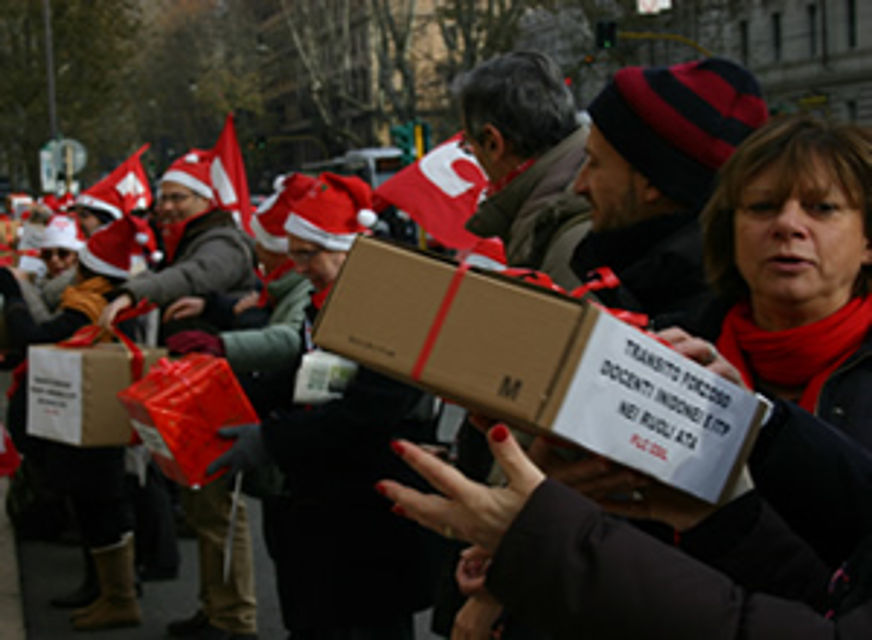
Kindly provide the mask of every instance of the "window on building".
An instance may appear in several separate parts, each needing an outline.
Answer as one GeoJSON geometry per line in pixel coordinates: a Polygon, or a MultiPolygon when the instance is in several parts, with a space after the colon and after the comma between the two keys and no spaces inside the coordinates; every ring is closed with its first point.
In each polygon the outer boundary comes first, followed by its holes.
{"type": "Polygon", "coordinates": [[[782,37],[781,12],[776,12],[771,15],[772,38],[773,54],[774,61],[780,61],[782,57],[782,37]]]}
{"type": "Polygon", "coordinates": [[[857,25],[856,4],[856,0],[846,0],[846,15],[847,37],[847,43],[849,48],[857,48],[857,25]]]}
{"type": "Polygon", "coordinates": [[[817,14],[817,4],[807,4],[807,19],[809,38],[809,55],[813,58],[818,55],[818,37],[817,14]]]}
{"type": "Polygon", "coordinates": [[[846,103],[847,121],[853,123],[857,121],[857,104],[856,100],[848,100],[846,103]]]}
{"type": "Polygon", "coordinates": [[[749,24],[747,20],[742,20],[739,22],[740,54],[743,65],[748,66],[749,52],[749,24]]]}

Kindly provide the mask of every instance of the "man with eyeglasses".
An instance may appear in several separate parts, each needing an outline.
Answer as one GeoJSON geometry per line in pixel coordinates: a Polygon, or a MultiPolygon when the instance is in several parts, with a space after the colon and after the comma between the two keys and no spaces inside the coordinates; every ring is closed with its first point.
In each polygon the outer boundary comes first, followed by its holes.
{"type": "MultiPolygon", "coordinates": [[[[168,266],[158,272],[144,272],[129,280],[118,291],[118,295],[104,310],[99,323],[109,327],[120,311],[144,299],[165,307],[185,296],[204,296],[213,292],[242,296],[254,290],[256,282],[253,242],[236,227],[231,214],[216,207],[210,176],[210,159],[208,154],[194,150],[175,161],[161,177],[157,202],[157,220],[162,236],[168,266]]],[[[187,519],[198,535],[201,606],[191,618],[170,623],[166,631],[172,636],[223,640],[256,638],[256,605],[250,533],[244,503],[239,503],[235,521],[231,521],[231,497],[225,482],[215,482],[197,491],[182,489],[181,496],[187,519]],[[223,578],[224,542],[231,525],[233,529],[233,548],[228,581],[223,578]]],[[[190,321],[181,320],[162,325],[164,337],[191,326],[190,321]]]]}

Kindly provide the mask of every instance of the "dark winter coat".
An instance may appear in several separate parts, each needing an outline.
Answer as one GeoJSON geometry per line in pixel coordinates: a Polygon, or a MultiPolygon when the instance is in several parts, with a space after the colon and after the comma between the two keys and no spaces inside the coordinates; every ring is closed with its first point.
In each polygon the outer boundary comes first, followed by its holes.
{"type": "MultiPolygon", "coordinates": [[[[593,638],[600,640],[635,638],[674,640],[709,638],[744,640],[787,638],[794,640],[853,639],[868,638],[872,632],[872,590],[851,608],[839,609],[836,619],[828,619],[806,603],[746,590],[723,574],[650,537],[629,524],[604,514],[594,503],[556,481],[546,480],[533,494],[504,537],[494,557],[487,576],[487,588],[520,619],[561,639],[593,638]]],[[[755,558],[778,557],[790,566],[766,564],[751,567],[765,581],[766,568],[777,570],[772,579],[786,588],[794,581],[795,595],[819,602],[825,599],[826,572],[806,547],[763,505],[752,519],[760,528],[755,558]]],[[[741,535],[726,542],[740,548],[745,539],[741,535]]],[[[722,521],[716,530],[729,530],[722,521]]]]}
{"type": "Polygon", "coordinates": [[[706,281],[703,268],[701,231],[696,217],[690,213],[675,213],[642,221],[627,228],[590,233],[576,247],[572,260],[572,268],[581,279],[587,280],[589,272],[599,267],[608,266],[616,274],[622,285],[617,289],[596,291],[597,298],[608,307],[628,310],[647,314],[657,329],[675,325],[691,328],[695,319],[712,303],[714,296],[706,281]]]}
{"type": "Polygon", "coordinates": [[[413,523],[391,513],[388,503],[374,489],[375,482],[384,477],[400,478],[413,484],[419,482],[390,450],[390,441],[401,436],[421,440],[420,426],[405,420],[422,395],[418,390],[361,367],[342,398],[319,406],[276,411],[261,426],[267,449],[276,460],[286,478],[288,500],[280,525],[284,557],[276,563],[277,570],[290,573],[278,577],[286,621],[295,629],[322,629],[355,625],[362,626],[377,624],[380,619],[414,612],[431,605],[434,585],[431,550],[434,538],[413,523]]]}

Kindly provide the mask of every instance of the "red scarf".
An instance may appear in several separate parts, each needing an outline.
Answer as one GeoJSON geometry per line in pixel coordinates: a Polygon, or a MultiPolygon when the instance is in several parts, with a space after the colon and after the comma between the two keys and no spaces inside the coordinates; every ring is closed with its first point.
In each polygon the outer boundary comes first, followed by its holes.
{"type": "Polygon", "coordinates": [[[208,210],[176,222],[159,224],[160,229],[168,264],[172,264],[174,260],[176,252],[189,224],[216,209],[213,207],[208,210]]]}
{"type": "Polygon", "coordinates": [[[257,274],[261,282],[262,286],[261,292],[257,304],[258,307],[263,308],[272,304],[272,297],[267,290],[269,284],[278,280],[294,269],[295,263],[291,258],[287,258],[270,272],[264,276],[257,274]]]}
{"type": "Polygon", "coordinates": [[[801,387],[803,391],[799,404],[809,412],[815,412],[819,395],[824,383],[837,368],[860,347],[872,327],[872,296],[854,298],[837,312],[812,324],[780,331],[764,331],[753,322],[748,302],[739,303],[731,309],[725,318],[717,345],[718,350],[740,371],[748,387],[753,387],[755,377],[775,385],[790,387],[801,387]]]}
{"type": "Polygon", "coordinates": [[[315,309],[320,310],[326,301],[332,288],[333,284],[332,283],[323,289],[319,291],[314,291],[311,295],[311,302],[315,309]]]}
{"type": "Polygon", "coordinates": [[[504,176],[496,182],[490,182],[487,187],[486,192],[486,197],[490,197],[501,191],[505,188],[516,178],[533,166],[537,159],[535,156],[526,160],[511,170],[504,176]]]}

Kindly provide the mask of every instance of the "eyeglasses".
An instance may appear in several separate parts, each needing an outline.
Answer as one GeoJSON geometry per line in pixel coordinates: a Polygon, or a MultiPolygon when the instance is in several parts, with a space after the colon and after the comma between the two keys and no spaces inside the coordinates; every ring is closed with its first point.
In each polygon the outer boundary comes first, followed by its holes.
{"type": "Polygon", "coordinates": [[[40,250],[40,256],[43,261],[47,262],[56,256],[61,260],[65,260],[69,258],[73,252],[72,250],[64,248],[56,248],[50,249],[46,248],[40,250]]]}
{"type": "Polygon", "coordinates": [[[296,263],[300,265],[305,265],[311,262],[317,255],[326,250],[322,248],[315,248],[317,249],[301,250],[295,250],[289,251],[290,258],[296,263]]]}
{"type": "Polygon", "coordinates": [[[157,199],[159,204],[164,204],[169,202],[175,205],[179,204],[192,197],[194,197],[194,194],[182,193],[170,193],[166,194],[160,194],[157,199]]]}

